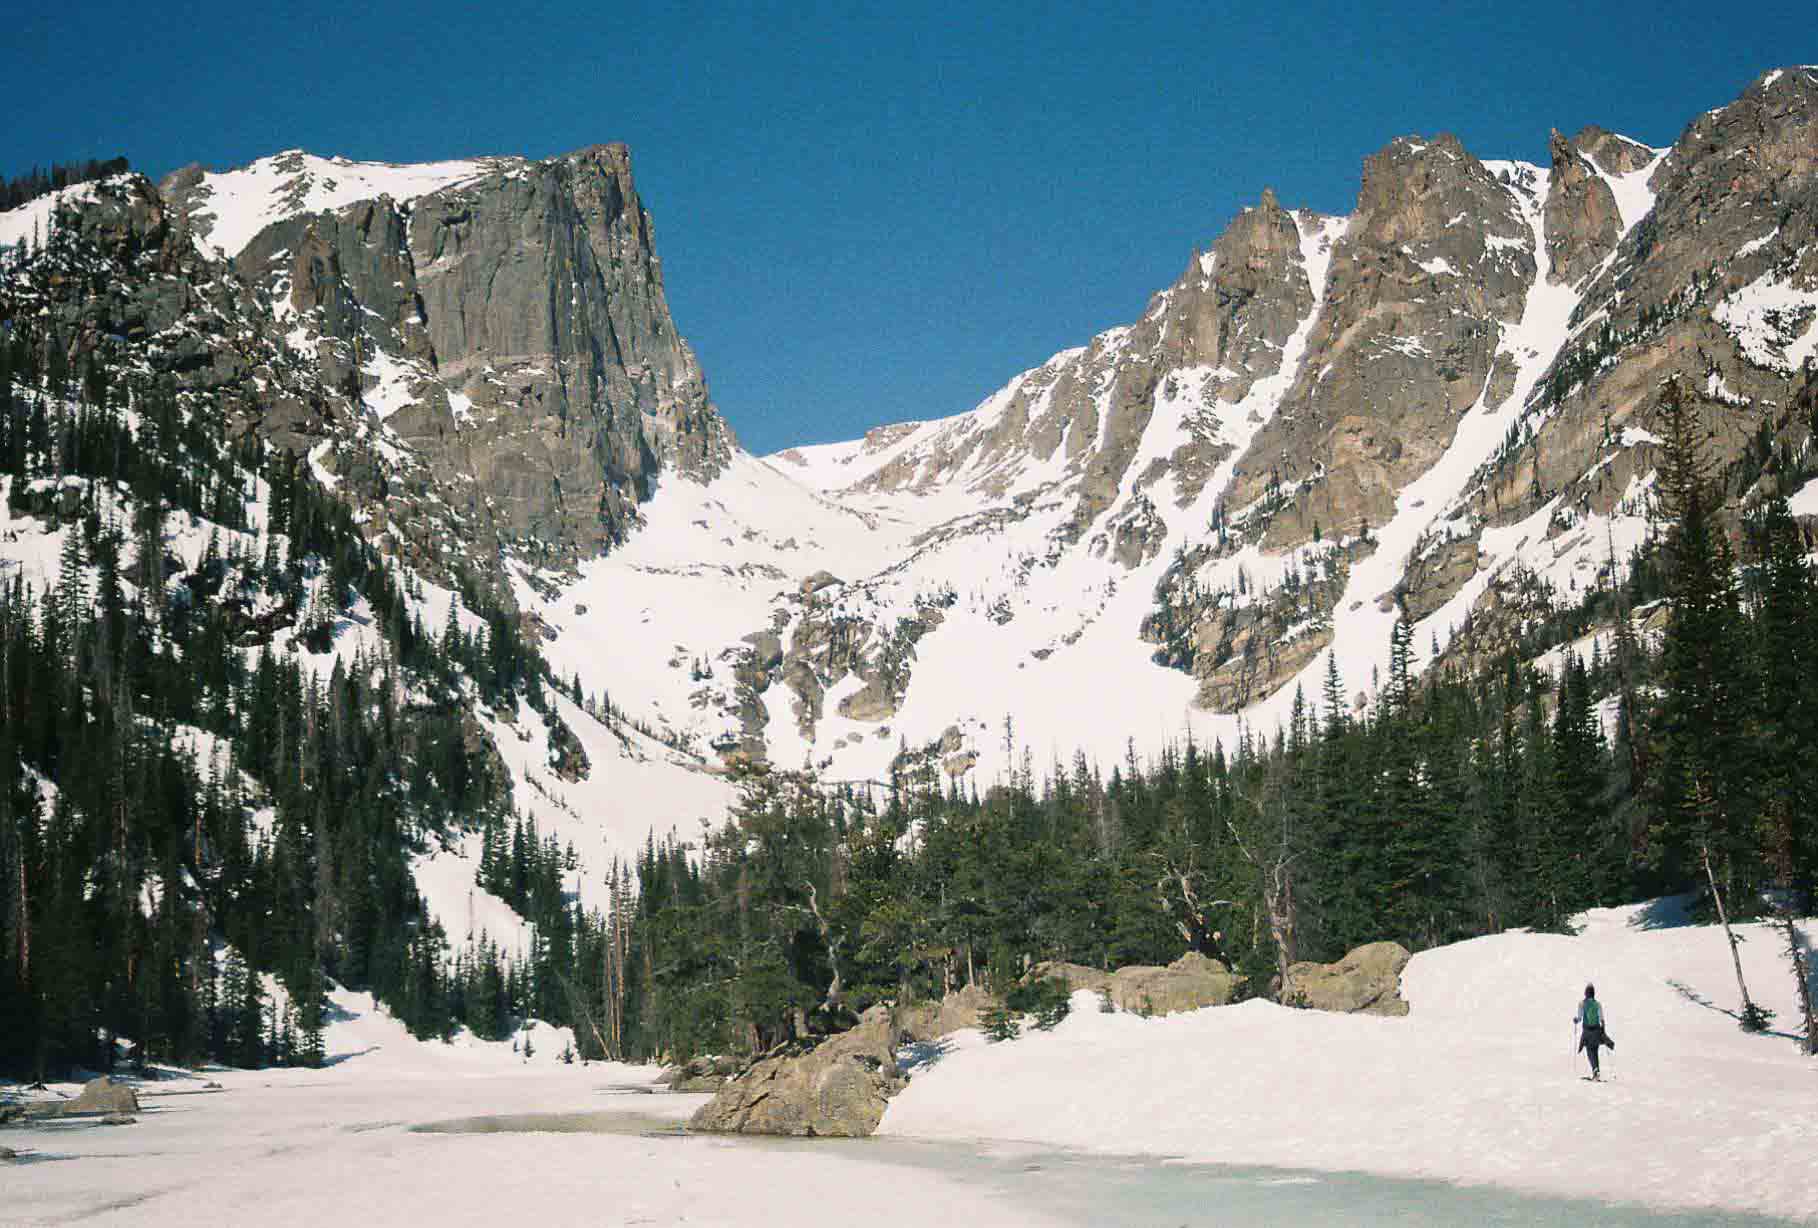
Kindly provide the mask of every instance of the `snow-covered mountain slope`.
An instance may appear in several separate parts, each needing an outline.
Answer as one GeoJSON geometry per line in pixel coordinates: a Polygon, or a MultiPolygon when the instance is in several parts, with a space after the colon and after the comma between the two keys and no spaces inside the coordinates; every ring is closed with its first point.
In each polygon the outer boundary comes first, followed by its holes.
{"type": "Polygon", "coordinates": [[[1796,365],[1818,341],[1818,162],[1818,72],[1766,73],[1733,104],[1700,117],[1670,150],[1593,129],[1552,139],[1549,166],[1477,159],[1453,137],[1397,139],[1366,162],[1357,209],[1345,219],[1286,212],[1267,192],[1134,321],[1022,374],[966,414],[875,429],[861,440],[739,459],[713,480],[664,479],[629,543],[566,574],[519,569],[519,600],[552,628],[551,659],[692,744],[866,780],[914,760],[989,783],[1022,757],[1086,753],[1102,764],[1191,735],[1204,742],[1285,720],[1298,693],[1313,700],[1334,663],[1347,701],[1363,704],[1388,668],[1392,625],[1410,623],[1415,662],[1491,651],[1481,613],[1508,589],[1569,603],[1616,578],[1650,530],[1659,435],[1650,429],[1661,379],[1677,373],[1703,395],[1714,464],[1748,485],[1739,503],[1797,491],[1810,473],[1812,379],[1796,365]],[[1747,449],[1764,424],[1791,462],[1748,470],[1747,449]],[[1713,200],[1705,189],[1720,172],[1731,190],[1713,200]]]}
{"type": "MultiPolygon", "coordinates": [[[[604,723],[560,694],[546,695],[563,727],[562,737],[578,746],[586,765],[584,774],[570,780],[555,766],[565,753],[552,736],[552,724],[522,702],[514,713],[480,710],[479,721],[510,775],[513,809],[536,826],[538,836],[576,854],[576,864],[564,874],[563,889],[585,909],[610,910],[609,873],[615,864],[630,873],[649,839],[697,839],[704,823],[719,826],[735,796],[730,783],[687,756],[620,722],[604,723]]],[[[412,863],[415,881],[426,906],[456,946],[487,940],[518,958],[530,953],[533,928],[507,903],[476,882],[483,851],[483,834],[471,830],[442,841],[412,863]]]]}
{"type": "MultiPolygon", "coordinates": [[[[158,609],[205,601],[233,606],[232,642],[248,671],[267,654],[325,685],[338,669],[403,707],[434,708],[449,698],[400,677],[400,628],[414,626],[443,641],[451,627],[478,644],[493,630],[480,615],[487,594],[507,589],[498,540],[450,505],[487,497],[469,473],[457,488],[438,487],[434,452],[394,430],[416,375],[422,386],[443,387],[433,348],[406,359],[382,347],[410,333],[379,326],[366,301],[338,298],[347,278],[322,276],[334,294],[274,299],[239,275],[272,265],[220,262],[199,251],[173,199],[137,175],[78,185],[0,215],[0,233],[22,235],[29,251],[0,247],[0,332],[45,345],[75,336],[77,372],[92,357],[111,383],[108,412],[85,400],[80,379],[61,397],[21,376],[12,394],[21,421],[117,420],[141,458],[180,450],[185,465],[218,464],[226,474],[217,497],[176,507],[167,495],[154,529],[137,485],[96,475],[92,455],[76,472],[53,473],[42,458],[0,477],[0,583],[20,579],[40,596],[57,586],[71,538],[87,539],[86,592],[101,591],[94,540],[100,530],[128,526],[118,560],[125,603],[145,599],[158,609]],[[294,539],[274,520],[271,472],[285,471],[284,446],[303,453],[324,487],[353,507],[352,527],[393,569],[401,609],[382,619],[366,596],[331,590],[331,568],[296,556],[294,539]],[[142,412],[150,387],[170,389],[172,427],[150,430],[142,412]],[[272,580],[294,562],[300,569],[295,592],[272,580]],[[231,464],[264,438],[258,467],[231,464]],[[161,592],[141,591],[137,575],[157,573],[161,592]],[[334,367],[343,353],[359,361],[338,381],[334,367]]],[[[489,771],[486,803],[535,821],[539,837],[576,852],[565,886],[586,907],[604,905],[608,870],[633,861],[653,832],[690,834],[724,814],[733,790],[696,759],[544,688],[546,714],[514,700],[504,712],[484,705],[471,674],[450,683],[466,705],[463,752],[489,771]]],[[[428,821],[432,848],[415,862],[420,891],[453,940],[484,930],[508,950],[525,946],[524,923],[474,885],[480,843],[471,828],[428,821]]],[[[429,191],[456,172],[448,168],[371,168],[301,158],[304,194],[284,209],[333,204],[320,191],[429,191]],[[328,182],[330,168],[351,166],[350,179],[328,182]]],[[[623,154],[607,148],[525,170],[521,191],[586,195],[603,177],[628,190],[623,154]]],[[[333,212],[287,216],[261,228],[251,246],[264,252],[293,232],[312,245],[342,222],[333,212]]],[[[183,725],[171,742],[193,754],[198,782],[226,771],[223,741],[183,725]]],[[[244,791],[252,839],[272,836],[270,800],[248,779],[244,791]]],[[[475,397],[499,432],[515,434],[509,407],[475,397]]],[[[279,158],[220,178],[256,180],[279,158]]],[[[468,234],[480,247],[497,237],[477,222],[468,234]]],[[[462,201],[477,209],[489,201],[484,183],[462,201]]],[[[636,196],[620,193],[620,212],[637,215],[636,196]]],[[[508,171],[482,167],[496,189],[508,171]]],[[[575,297],[611,294],[598,282],[575,297]]],[[[371,217],[399,217],[372,204],[371,217]]],[[[686,367],[684,349],[667,352],[686,367]]]]}
{"type": "Polygon", "coordinates": [[[1651,529],[1659,437],[1650,428],[1661,378],[1676,372],[1703,395],[1717,468],[1736,466],[1764,421],[1791,458],[1743,492],[1743,501],[1798,490],[1811,470],[1811,379],[1795,366],[1818,341],[1813,136],[1818,74],[1766,74],[1730,106],[1698,118],[1674,148],[1657,150],[1598,129],[1552,140],[1550,166],[1478,160],[1450,137],[1397,139],[1366,163],[1358,206],[1346,219],[1285,212],[1267,192],[1136,319],[1025,372],[966,414],[876,429],[860,440],[738,460],[714,481],[664,480],[632,541],[570,577],[520,570],[519,598],[556,631],[550,657],[695,746],[821,767],[835,779],[878,779],[910,757],[990,782],[1025,754],[1112,760],[1192,735],[1203,742],[1274,725],[1321,691],[1330,659],[1350,703],[1363,704],[1387,670],[1393,624],[1411,623],[1416,669],[1438,654],[1485,652],[1484,635],[1453,641],[1505,589],[1542,592],[1563,603],[1616,579],[1651,529]],[[1702,196],[1716,166],[1733,172],[1730,195],[1702,196]]]}
{"type": "Polygon", "coordinates": [[[318,157],[300,149],[286,151],[223,173],[198,172],[185,197],[195,239],[205,250],[224,257],[237,257],[260,231],[272,224],[297,215],[336,211],[358,202],[387,197],[400,206],[425,195],[474,181],[488,174],[523,167],[523,159],[485,158],[414,164],[393,164],[318,157]]]}

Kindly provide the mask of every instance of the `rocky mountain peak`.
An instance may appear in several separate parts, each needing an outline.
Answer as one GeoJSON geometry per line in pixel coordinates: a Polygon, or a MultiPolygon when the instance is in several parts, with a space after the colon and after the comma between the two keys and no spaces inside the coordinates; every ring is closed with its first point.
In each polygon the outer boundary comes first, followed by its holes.
{"type": "MultiPolygon", "coordinates": [[[[1694,121],[1671,152],[1595,127],[1550,135],[1545,165],[1479,158],[1451,135],[1399,137],[1366,159],[1355,210],[1345,219],[1286,212],[1267,190],[1133,320],[1020,375],[966,415],[873,429],[862,442],[794,450],[773,460],[828,503],[876,527],[877,554],[776,553],[780,599],[724,644],[761,631],[779,647],[738,674],[737,700],[715,701],[710,682],[688,692],[693,712],[736,712],[742,752],[785,745],[788,761],[825,754],[855,773],[884,771],[876,740],[927,743],[950,772],[994,761],[977,734],[1009,710],[1031,742],[1077,740],[1076,723],[1017,697],[1092,694],[1108,726],[1181,706],[1228,734],[1230,713],[1266,724],[1285,715],[1296,681],[1311,696],[1329,650],[1349,696],[1367,691],[1398,617],[1412,622],[1420,655],[1504,644],[1545,600],[1570,601],[1646,536],[1655,448],[1651,409],[1661,377],[1675,372],[1702,391],[1715,462],[1735,465],[1751,496],[1801,478],[1739,461],[1766,419],[1804,456],[1800,363],[1818,355],[1818,281],[1810,91],[1818,73],[1766,74],[1735,103],[1694,121]],[[841,579],[805,600],[795,588],[819,567],[841,579]],[[1127,654],[1132,625],[1159,674],[1127,654]],[[765,691],[779,682],[790,694],[781,711],[765,691]]],[[[682,662],[714,655],[704,643],[663,646],[682,662]]]]}

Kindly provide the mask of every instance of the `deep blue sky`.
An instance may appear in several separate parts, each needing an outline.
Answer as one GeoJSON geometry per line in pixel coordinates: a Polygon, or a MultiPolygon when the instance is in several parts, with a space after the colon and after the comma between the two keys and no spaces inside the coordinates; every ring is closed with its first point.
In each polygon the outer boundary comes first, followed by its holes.
{"type": "Polygon", "coordinates": [[[1729,101],[1765,67],[1818,59],[1810,2],[1593,4],[1107,4],[1092,12],[1055,5],[870,6],[859,2],[715,5],[584,2],[511,4],[79,2],[25,7],[0,22],[0,79],[8,83],[0,133],[0,175],[56,160],[124,153],[154,176],[192,160],[223,168],[288,147],[393,162],[498,152],[545,156],[608,139],[630,144],[640,191],[655,220],[673,314],[701,358],[717,402],[753,451],[850,437],[877,423],[958,413],[1052,352],[1131,319],[1267,184],[1289,205],[1346,213],[1354,203],[1360,160],[1398,134],[1454,131],[1479,156],[1544,160],[1547,131],[1598,123],[1655,144],[1669,144],[1697,112],[1729,101]]]}

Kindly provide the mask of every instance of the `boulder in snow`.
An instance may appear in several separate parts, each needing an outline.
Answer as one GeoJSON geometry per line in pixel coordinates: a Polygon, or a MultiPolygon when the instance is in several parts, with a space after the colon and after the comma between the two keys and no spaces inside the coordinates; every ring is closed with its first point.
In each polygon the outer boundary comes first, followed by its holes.
{"type": "Polygon", "coordinates": [[[1035,965],[1027,979],[1059,978],[1067,983],[1070,990],[1108,991],[1116,1009],[1147,1014],[1164,1015],[1231,1003],[1244,979],[1221,962],[1196,952],[1189,952],[1165,967],[1131,964],[1110,973],[1076,964],[1052,961],[1035,965]]]}
{"type": "Polygon", "coordinates": [[[949,993],[939,1002],[926,1001],[902,1005],[895,1010],[893,1018],[903,1040],[911,1042],[931,1041],[963,1029],[978,1027],[985,1012],[998,1003],[998,999],[974,983],[949,993]]]}
{"type": "Polygon", "coordinates": [[[101,1076],[88,1082],[74,1099],[45,1105],[39,1112],[42,1116],[67,1116],[87,1114],[121,1114],[141,1111],[135,1091],[130,1087],[116,1083],[107,1076],[101,1076]]]}
{"type": "Polygon", "coordinates": [[[1395,1016],[1407,1016],[1410,1006],[1399,994],[1400,976],[1410,958],[1410,952],[1395,942],[1378,942],[1358,947],[1333,964],[1302,962],[1291,964],[1281,998],[1284,1003],[1327,1011],[1395,1016]]]}
{"type": "Polygon", "coordinates": [[[687,1093],[717,1092],[739,1068],[739,1062],[732,1057],[712,1055],[696,1057],[664,1074],[659,1082],[666,1083],[672,1092],[687,1093]]]}
{"type": "Polygon", "coordinates": [[[888,1099],[905,1085],[895,1066],[897,1035],[888,1007],[880,1004],[866,1011],[856,1027],[806,1048],[794,1044],[763,1058],[728,1083],[690,1119],[690,1130],[817,1137],[861,1137],[871,1135],[881,1119],[888,1099]]]}

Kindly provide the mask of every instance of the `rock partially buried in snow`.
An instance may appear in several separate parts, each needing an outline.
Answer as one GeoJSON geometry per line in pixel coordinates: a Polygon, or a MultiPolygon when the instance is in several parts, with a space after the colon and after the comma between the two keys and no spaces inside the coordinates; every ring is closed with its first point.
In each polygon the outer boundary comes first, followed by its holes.
{"type": "Polygon", "coordinates": [[[906,1084],[897,1073],[895,1053],[897,1034],[888,1007],[878,1005],[865,1012],[857,1026],[805,1050],[793,1048],[761,1059],[726,1085],[690,1119],[690,1130],[807,1137],[864,1137],[874,1133],[889,1099],[906,1084]]]}
{"type": "Polygon", "coordinates": [[[672,1092],[685,1093],[717,1092],[724,1086],[725,1082],[737,1072],[739,1064],[736,1059],[725,1056],[709,1055],[694,1058],[664,1075],[658,1082],[667,1084],[672,1092]]]}
{"type": "Polygon", "coordinates": [[[1057,978],[1066,982],[1070,990],[1108,992],[1116,1009],[1146,1014],[1163,1015],[1229,1004],[1246,978],[1232,972],[1224,963],[1191,951],[1167,966],[1129,965],[1110,973],[1076,964],[1053,961],[1037,964],[1029,974],[1029,979],[1057,978]]]}
{"type": "Polygon", "coordinates": [[[999,1001],[980,986],[973,984],[947,994],[940,1002],[917,1002],[898,1007],[893,1016],[903,1041],[919,1042],[933,1040],[967,1028],[978,1027],[985,1012],[999,1001]]]}
{"type": "Polygon", "coordinates": [[[1400,976],[1410,958],[1410,952],[1395,942],[1377,942],[1358,947],[1333,964],[1301,962],[1289,966],[1287,984],[1283,987],[1282,1002],[1327,1011],[1394,1016],[1407,1016],[1410,1006],[1399,994],[1400,976]]]}
{"type": "Polygon", "coordinates": [[[38,1111],[41,1116],[68,1116],[84,1114],[123,1114],[141,1111],[135,1091],[130,1087],[115,1083],[107,1076],[101,1076],[87,1083],[75,1099],[51,1104],[38,1111]]]}

